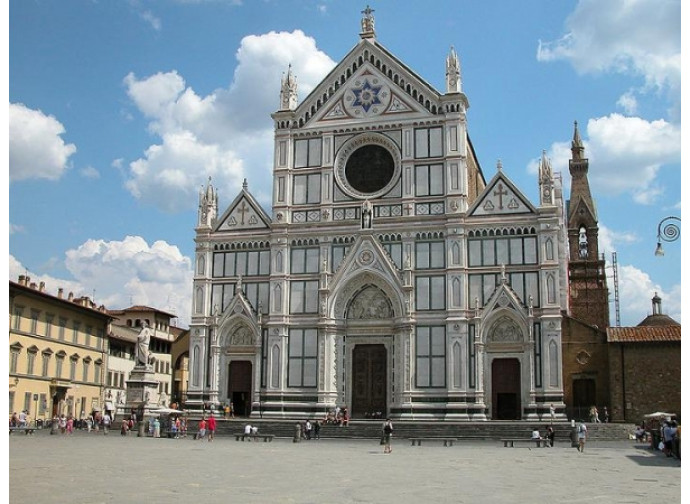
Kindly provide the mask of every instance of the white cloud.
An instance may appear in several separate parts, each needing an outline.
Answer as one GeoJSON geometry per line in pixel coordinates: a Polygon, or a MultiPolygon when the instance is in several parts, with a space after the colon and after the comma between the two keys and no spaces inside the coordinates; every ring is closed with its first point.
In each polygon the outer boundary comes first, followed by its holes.
{"type": "Polygon", "coordinates": [[[11,235],[17,233],[23,233],[26,231],[24,227],[20,225],[9,223],[9,234],[11,235]]]}
{"type": "Polygon", "coordinates": [[[667,88],[674,93],[680,90],[681,74],[680,28],[681,1],[635,0],[608,0],[604,2],[597,0],[580,0],[575,9],[565,22],[566,33],[561,39],[549,42],[540,42],[537,57],[539,61],[569,60],[579,73],[613,72],[640,75],[645,79],[646,86],[657,89],[667,88]]]}
{"type": "MultiPolygon", "coordinates": [[[[149,306],[178,315],[178,326],[188,326],[191,315],[191,289],[193,274],[190,258],[182,255],[177,247],[162,241],[157,241],[150,245],[142,238],[137,236],[127,236],[121,241],[89,240],[78,247],[67,251],[65,265],[75,280],[58,279],[47,275],[29,274],[34,282],[45,281],[47,293],[56,294],[58,288],[62,287],[66,294],[71,291],[77,296],[93,296],[96,303],[110,309],[122,308],[139,304],[149,306]]],[[[25,274],[25,268],[11,255],[9,264],[10,278],[16,282],[19,274],[25,274]]]]}
{"type": "MultiPolygon", "coordinates": [[[[654,203],[663,192],[663,188],[655,184],[657,174],[662,166],[680,162],[681,144],[680,127],[663,120],[648,121],[638,117],[626,117],[616,113],[588,120],[586,134],[580,129],[585,147],[585,156],[589,159],[590,165],[589,177],[591,185],[597,187],[600,191],[614,194],[629,193],[635,202],[648,205],[654,203]]],[[[548,153],[554,167],[567,167],[571,156],[570,142],[559,142],[552,145],[548,153]]],[[[533,170],[534,162],[527,168],[533,170]]]]}
{"type": "Polygon", "coordinates": [[[608,254],[617,250],[617,244],[631,244],[639,241],[639,237],[633,232],[615,231],[600,223],[599,226],[598,240],[599,246],[599,252],[608,254]]]}
{"type": "Polygon", "coordinates": [[[629,91],[621,95],[616,104],[618,106],[622,108],[627,115],[634,115],[637,113],[638,105],[636,97],[632,91],[629,91]]]}
{"type": "Polygon", "coordinates": [[[96,179],[100,178],[100,174],[98,170],[95,168],[91,166],[86,166],[88,167],[81,169],[80,174],[86,178],[95,179],[96,179]]]}
{"type": "MultiPolygon", "coordinates": [[[[657,293],[662,299],[662,312],[678,322],[681,323],[681,293],[680,284],[673,285],[669,292],[664,292],[660,286],[653,283],[648,274],[632,265],[619,266],[619,293],[622,326],[635,326],[645,318],[639,314],[652,314],[652,297],[657,293]]],[[[609,289],[613,290],[613,285],[609,285],[609,289]]]]}
{"type": "Polygon", "coordinates": [[[150,11],[145,11],[140,13],[141,18],[148,23],[149,23],[152,28],[157,31],[161,31],[162,25],[161,20],[157,17],[150,11]]]}
{"type": "Polygon", "coordinates": [[[237,53],[238,63],[231,86],[217,90],[207,96],[199,96],[176,71],[156,74],[141,80],[131,73],[124,78],[127,93],[136,107],[150,120],[148,130],[160,137],[160,142],[149,147],[141,158],[130,163],[126,188],[137,198],[170,212],[193,208],[197,205],[197,190],[210,176],[221,197],[221,212],[239,191],[244,177],[248,178],[252,192],[263,201],[270,203],[273,150],[273,125],[270,114],[278,109],[280,80],[289,63],[298,79],[300,96],[304,98],[335,64],[327,55],[317,49],[314,40],[298,30],[291,33],[282,32],[248,36],[243,39],[237,53]]]}
{"type": "Polygon", "coordinates": [[[66,144],[60,136],[66,132],[64,126],[53,116],[45,115],[42,111],[31,109],[20,103],[9,103],[9,173],[10,181],[38,178],[53,180],[59,179],[67,169],[69,157],[77,151],[75,144],[66,144]]]}

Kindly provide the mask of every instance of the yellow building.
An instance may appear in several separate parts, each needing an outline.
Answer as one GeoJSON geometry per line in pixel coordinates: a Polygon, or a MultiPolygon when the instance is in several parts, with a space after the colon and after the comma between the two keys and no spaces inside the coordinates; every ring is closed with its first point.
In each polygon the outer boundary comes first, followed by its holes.
{"type": "Polygon", "coordinates": [[[57,296],[45,293],[45,283],[33,284],[28,276],[20,275],[18,283],[9,281],[9,413],[26,411],[31,420],[44,421],[61,414],[78,418],[103,407],[104,380],[106,367],[107,336],[111,319],[103,306],[98,307],[87,297],[75,298],[71,292],[65,299],[62,288],[58,290],[57,296]]]}

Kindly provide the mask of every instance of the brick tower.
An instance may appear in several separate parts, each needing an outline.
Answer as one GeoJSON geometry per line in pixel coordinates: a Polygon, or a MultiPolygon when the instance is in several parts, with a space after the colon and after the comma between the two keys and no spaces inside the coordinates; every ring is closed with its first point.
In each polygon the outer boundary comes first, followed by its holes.
{"type": "Polygon", "coordinates": [[[590,190],[588,179],[588,159],[584,157],[584,148],[578,129],[577,122],[575,122],[574,135],[571,146],[572,157],[569,163],[569,169],[571,176],[571,196],[567,207],[568,223],[569,261],[569,303],[570,315],[574,318],[603,330],[609,326],[609,305],[604,256],[599,254],[598,245],[598,225],[596,209],[590,190]]]}

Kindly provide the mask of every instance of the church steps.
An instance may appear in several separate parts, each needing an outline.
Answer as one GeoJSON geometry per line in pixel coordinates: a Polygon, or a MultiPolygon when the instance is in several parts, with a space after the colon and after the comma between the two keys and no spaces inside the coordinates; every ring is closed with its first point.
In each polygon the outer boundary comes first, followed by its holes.
{"type": "MultiPolygon", "coordinates": [[[[394,426],[396,438],[429,437],[450,437],[469,440],[498,440],[504,438],[529,437],[534,427],[538,428],[543,437],[546,433],[549,423],[543,422],[511,421],[463,422],[445,422],[395,421],[394,426]]],[[[279,438],[294,438],[296,420],[230,419],[217,419],[217,435],[223,437],[242,432],[247,423],[258,427],[260,432],[274,435],[279,438]]],[[[376,439],[380,437],[383,420],[355,420],[345,427],[330,424],[321,426],[320,437],[326,439],[376,439]]],[[[634,431],[634,425],[610,423],[608,424],[588,424],[588,436],[590,440],[608,441],[628,439],[629,434],[634,431]]],[[[556,433],[556,439],[562,441],[570,438],[571,427],[569,422],[555,422],[553,426],[556,433]]],[[[195,432],[199,418],[189,418],[190,431],[195,432]]]]}

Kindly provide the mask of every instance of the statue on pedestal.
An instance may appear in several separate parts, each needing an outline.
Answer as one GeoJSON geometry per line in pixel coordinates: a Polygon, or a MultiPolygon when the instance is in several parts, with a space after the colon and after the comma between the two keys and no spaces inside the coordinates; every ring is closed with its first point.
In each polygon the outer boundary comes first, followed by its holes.
{"type": "Polygon", "coordinates": [[[152,332],[147,323],[144,323],[137,337],[136,354],[136,365],[141,366],[147,366],[153,362],[153,357],[149,353],[149,347],[151,334],[152,332]]]}

